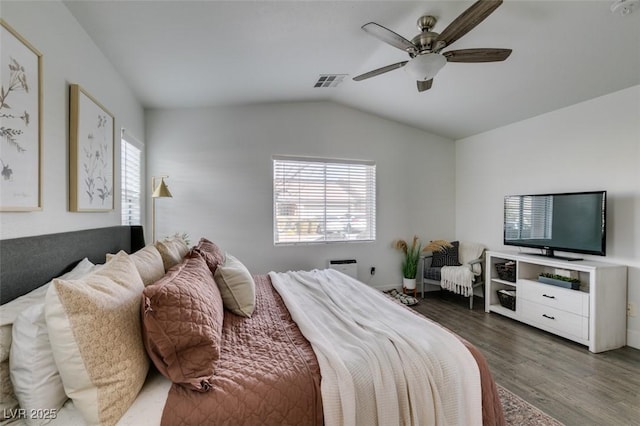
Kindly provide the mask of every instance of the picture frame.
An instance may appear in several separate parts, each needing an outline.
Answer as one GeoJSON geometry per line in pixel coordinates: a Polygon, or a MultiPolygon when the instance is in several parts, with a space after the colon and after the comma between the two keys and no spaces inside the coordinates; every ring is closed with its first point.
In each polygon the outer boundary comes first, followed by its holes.
{"type": "Polygon", "coordinates": [[[70,196],[69,209],[73,212],[105,212],[114,210],[114,151],[115,123],[114,116],[99,102],[78,84],[70,84],[70,91],[69,168],[70,196]]]}
{"type": "Polygon", "coordinates": [[[35,211],[42,210],[42,54],[4,20],[0,18],[0,38],[2,45],[0,52],[0,74],[1,80],[0,99],[0,211],[6,212],[35,211]]]}

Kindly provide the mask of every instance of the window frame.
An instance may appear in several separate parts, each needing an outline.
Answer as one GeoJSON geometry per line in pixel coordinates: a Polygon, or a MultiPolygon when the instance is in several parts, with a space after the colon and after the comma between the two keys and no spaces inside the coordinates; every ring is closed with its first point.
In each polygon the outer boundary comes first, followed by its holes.
{"type": "Polygon", "coordinates": [[[144,207],[145,187],[144,183],[145,177],[144,171],[145,163],[145,144],[138,139],[125,129],[121,128],[120,153],[120,186],[121,190],[120,199],[120,216],[122,225],[143,225],[145,221],[144,207]],[[138,198],[139,224],[129,220],[125,221],[125,208],[129,203],[124,200],[127,190],[125,186],[127,182],[125,181],[126,164],[123,158],[125,151],[125,144],[128,144],[134,148],[138,149],[140,154],[139,163],[139,193],[138,198]]]}
{"type": "Polygon", "coordinates": [[[284,155],[272,155],[272,208],[273,244],[277,247],[284,246],[376,242],[377,195],[376,162],[369,160],[343,159],[320,157],[307,157],[284,155]],[[312,169],[307,176],[314,183],[313,173],[323,169],[324,177],[314,181],[324,187],[322,191],[315,190],[299,191],[298,195],[313,195],[323,197],[322,202],[308,198],[301,203],[293,203],[290,207],[282,199],[278,199],[279,168],[286,167],[288,162],[290,167],[302,167],[307,163],[312,169]],[[282,216],[279,211],[294,211],[305,205],[315,205],[313,219],[304,213],[293,216],[298,216],[291,222],[296,228],[287,240],[283,240],[278,226],[282,216]],[[339,178],[346,175],[350,182],[352,165],[356,172],[354,176],[356,182],[347,186],[347,200],[338,201],[329,186],[329,182],[334,181],[334,189],[339,178]],[[352,211],[355,197],[351,194],[357,190],[365,201],[355,203],[363,205],[352,211]],[[354,220],[359,226],[363,226],[364,230],[353,232],[354,220]],[[301,228],[307,228],[308,239],[304,238],[301,228]],[[341,213],[330,213],[341,207],[347,209],[341,213]],[[341,219],[330,222],[326,222],[329,216],[341,219]],[[313,227],[317,227],[315,233],[311,234],[313,227]],[[313,234],[320,239],[311,239],[313,234]],[[339,232],[334,229],[344,227],[339,232]]]}

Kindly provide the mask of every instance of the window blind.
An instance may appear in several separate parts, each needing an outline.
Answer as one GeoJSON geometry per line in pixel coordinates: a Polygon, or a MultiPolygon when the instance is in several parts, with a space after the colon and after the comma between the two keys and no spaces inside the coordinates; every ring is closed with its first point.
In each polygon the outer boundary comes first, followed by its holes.
{"type": "Polygon", "coordinates": [[[277,156],[273,156],[273,165],[274,245],[285,244],[348,241],[375,241],[376,231],[376,166],[374,162],[369,161],[277,156]]]}
{"type": "Polygon", "coordinates": [[[141,225],[141,163],[142,159],[141,150],[131,142],[127,141],[123,136],[121,143],[121,185],[122,189],[121,210],[122,217],[121,222],[124,225],[141,225]]]}
{"type": "Polygon", "coordinates": [[[505,201],[505,224],[507,224],[505,231],[507,239],[550,239],[552,235],[553,201],[552,196],[521,196],[519,197],[508,197],[505,201]]]}

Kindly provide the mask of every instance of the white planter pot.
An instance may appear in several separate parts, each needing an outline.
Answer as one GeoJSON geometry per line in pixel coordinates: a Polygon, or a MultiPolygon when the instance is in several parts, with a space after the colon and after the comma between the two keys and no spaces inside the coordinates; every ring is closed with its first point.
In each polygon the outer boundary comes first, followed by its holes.
{"type": "Polygon", "coordinates": [[[408,290],[414,290],[416,287],[416,280],[415,278],[411,279],[407,278],[403,278],[403,288],[407,289],[408,290]]]}

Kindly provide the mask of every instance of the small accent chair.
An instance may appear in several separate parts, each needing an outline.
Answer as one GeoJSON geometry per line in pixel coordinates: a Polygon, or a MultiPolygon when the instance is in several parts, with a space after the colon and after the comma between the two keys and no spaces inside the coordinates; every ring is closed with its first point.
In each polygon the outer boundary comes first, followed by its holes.
{"type": "Polygon", "coordinates": [[[484,296],[484,256],[485,246],[481,244],[453,241],[452,246],[440,252],[428,252],[422,259],[421,277],[422,285],[422,295],[424,299],[424,290],[425,284],[432,284],[437,285],[446,290],[469,297],[469,308],[473,310],[474,289],[481,286],[484,296]]]}

